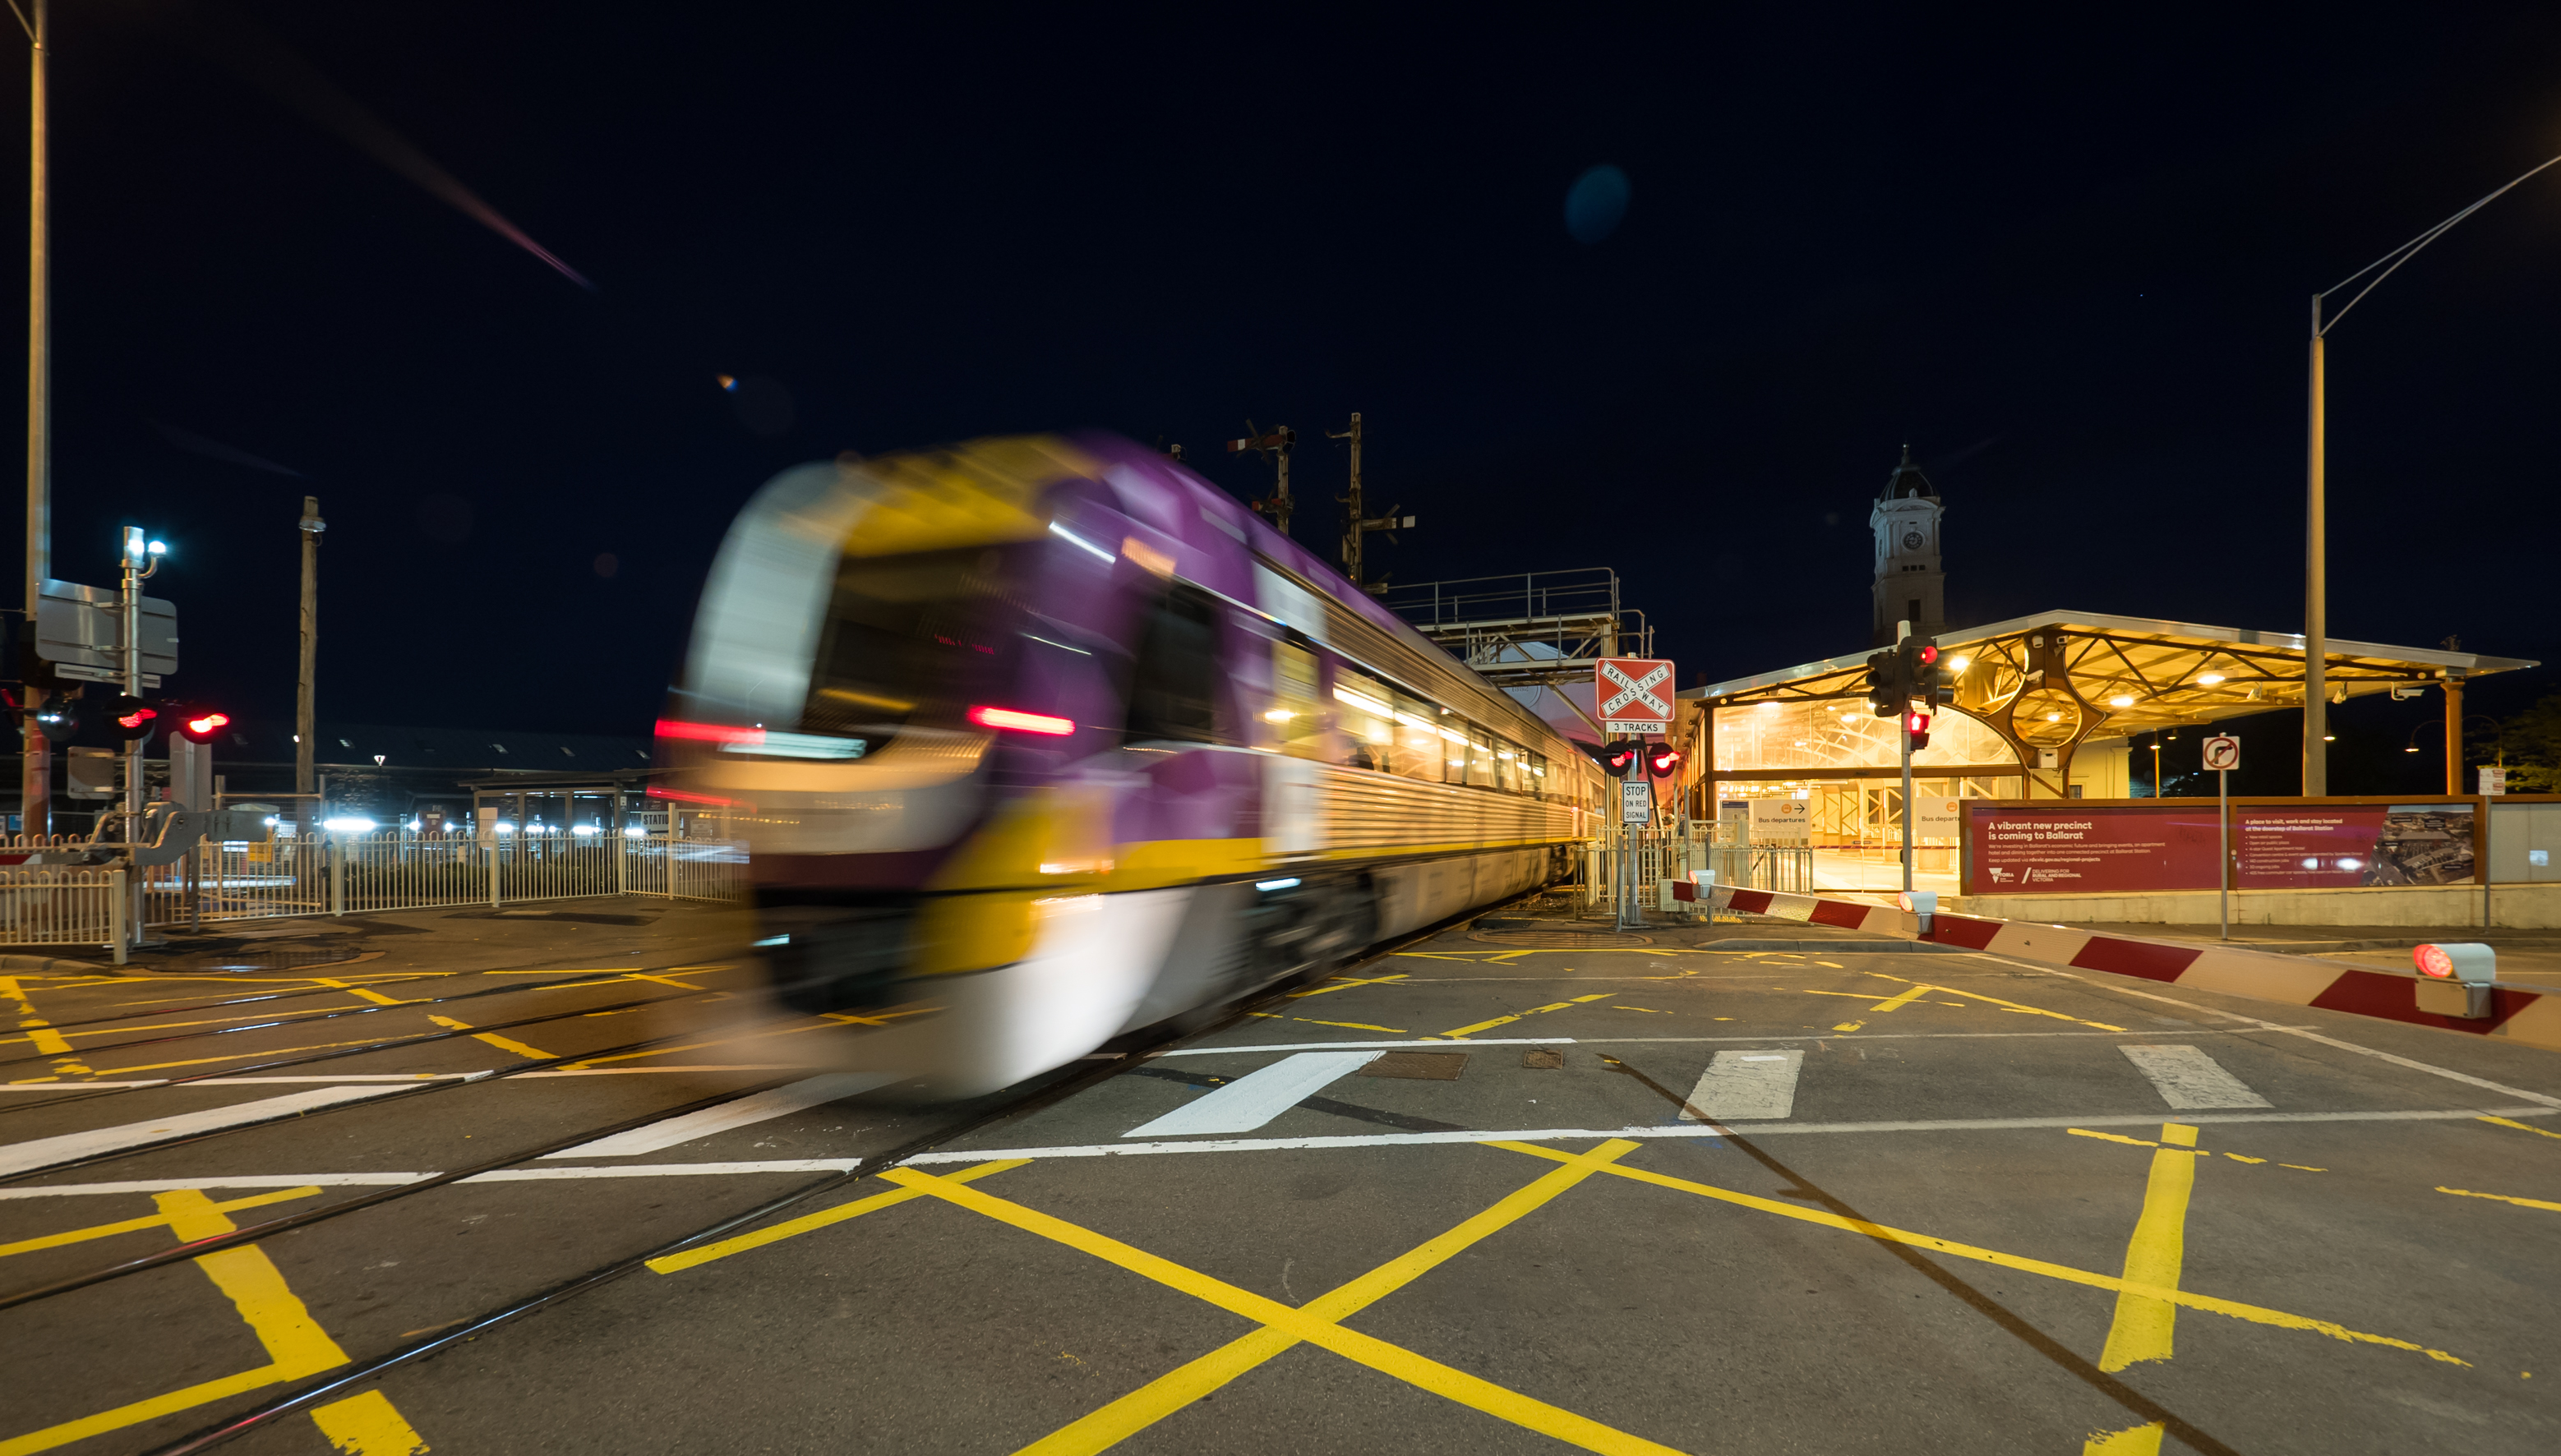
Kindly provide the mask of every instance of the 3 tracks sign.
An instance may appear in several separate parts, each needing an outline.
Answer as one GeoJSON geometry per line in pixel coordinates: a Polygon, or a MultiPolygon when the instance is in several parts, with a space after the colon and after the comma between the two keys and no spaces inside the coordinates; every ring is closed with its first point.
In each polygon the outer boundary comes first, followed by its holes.
{"type": "Polygon", "coordinates": [[[1668,733],[1672,717],[1673,664],[1670,660],[1606,658],[1599,661],[1597,672],[1598,715],[1606,733],[1668,733]]]}

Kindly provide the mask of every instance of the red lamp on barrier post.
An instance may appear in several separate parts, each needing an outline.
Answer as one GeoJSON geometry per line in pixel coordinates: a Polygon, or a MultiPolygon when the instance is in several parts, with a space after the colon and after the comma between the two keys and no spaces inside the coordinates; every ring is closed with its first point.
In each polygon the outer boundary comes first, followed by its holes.
{"type": "MultiPolygon", "coordinates": [[[[2492,1015],[2496,956],[2493,947],[2479,943],[2430,943],[2418,945],[2413,952],[2414,965],[2425,982],[2461,984],[2465,990],[2465,1007],[2458,1015],[2468,1019],[2486,1019],[2492,1015]]],[[[2422,991],[2422,1009],[2427,1009],[2422,991]]]]}

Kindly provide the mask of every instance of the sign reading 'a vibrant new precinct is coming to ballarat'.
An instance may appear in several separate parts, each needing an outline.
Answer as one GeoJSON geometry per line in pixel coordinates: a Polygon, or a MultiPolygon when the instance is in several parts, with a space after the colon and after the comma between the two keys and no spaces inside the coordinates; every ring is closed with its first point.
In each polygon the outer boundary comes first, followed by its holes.
{"type": "MultiPolygon", "coordinates": [[[[2145,804],[2059,803],[2051,806],[1964,804],[1965,892],[2133,892],[2216,889],[2219,836],[2215,803],[2145,804]]],[[[2232,810],[2233,887],[2243,890],[2468,884],[2476,877],[2475,806],[2464,802],[2421,803],[2237,805],[2232,810]]]]}

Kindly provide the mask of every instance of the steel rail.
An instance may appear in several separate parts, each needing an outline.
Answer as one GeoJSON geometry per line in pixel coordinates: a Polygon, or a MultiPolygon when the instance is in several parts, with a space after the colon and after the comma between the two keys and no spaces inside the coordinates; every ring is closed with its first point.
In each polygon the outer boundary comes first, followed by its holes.
{"type": "MultiPolygon", "coordinates": [[[[447,997],[427,998],[288,1014],[277,1019],[79,1049],[78,1055],[92,1056],[129,1050],[282,1027],[294,1027],[327,1020],[405,1009],[444,1005],[494,996],[571,986],[607,984],[615,980],[666,973],[649,967],[632,971],[600,973],[592,976],[488,988],[447,997]]],[[[61,1052],[0,1059],[0,1068],[60,1057],[61,1052]]],[[[58,1026],[42,1029],[58,1032],[66,1029],[58,1026]]],[[[0,1108],[0,1114],[14,1109],[0,1108]]]]}
{"type": "Polygon", "coordinates": [[[76,1274],[45,1285],[0,1296],[0,1312],[132,1274],[250,1243],[509,1167],[615,1134],[732,1101],[787,1084],[788,1079],[772,1079],[744,1088],[726,1090],[676,1106],[641,1114],[462,1168],[445,1171],[319,1208],[179,1244],[147,1256],[76,1274]]]}
{"type": "MultiPolygon", "coordinates": [[[[347,1107],[376,1105],[425,1092],[513,1076],[527,1071],[561,1066],[700,1034],[689,1030],[615,1047],[515,1064],[502,1068],[423,1082],[373,1098],[299,1110],[204,1133],[180,1136],[0,1176],[0,1185],[172,1146],[177,1146],[280,1121],[316,1116],[347,1107]]],[[[593,1015],[685,999],[702,993],[679,993],[513,1021],[459,1029],[356,1047],[240,1069],[202,1073],[197,1076],[154,1083],[149,1087],[108,1088],[77,1097],[53,1099],[42,1106],[61,1106],[124,1092],[178,1085],[276,1066],[301,1064],[519,1027],[578,1015],[593,1015]]],[[[802,1020],[797,1014],[776,1021],[802,1020]]]]}

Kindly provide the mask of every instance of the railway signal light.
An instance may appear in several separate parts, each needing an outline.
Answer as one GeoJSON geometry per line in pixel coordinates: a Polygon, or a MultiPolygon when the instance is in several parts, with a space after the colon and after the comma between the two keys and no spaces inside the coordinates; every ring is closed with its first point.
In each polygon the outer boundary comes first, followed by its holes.
{"type": "Polygon", "coordinates": [[[45,738],[53,744],[68,744],[80,733],[81,725],[78,701],[56,694],[34,712],[34,721],[45,738]]]}
{"type": "Polygon", "coordinates": [[[147,738],[158,726],[159,710],[151,704],[130,696],[118,695],[105,704],[102,711],[110,721],[116,736],[128,741],[147,738]]]}
{"type": "Polygon", "coordinates": [[[1934,707],[1938,701],[1940,650],[1932,639],[1913,637],[1904,639],[1898,646],[1898,685],[1903,701],[1921,700],[1934,707]]]}
{"type": "Polygon", "coordinates": [[[1900,714],[1907,699],[1897,684],[1899,657],[1896,649],[1885,649],[1871,654],[1867,660],[1866,684],[1868,701],[1875,717],[1891,718],[1900,714]]]}
{"type": "Polygon", "coordinates": [[[1647,744],[1642,751],[1642,758],[1647,774],[1654,779],[1662,779],[1670,777],[1675,773],[1684,755],[1680,750],[1667,742],[1647,744]]]}
{"type": "Polygon", "coordinates": [[[1605,769],[1613,777],[1625,777],[1635,768],[1639,760],[1642,744],[1634,739],[1619,739],[1605,744],[1600,758],[1605,769]]]}
{"type": "Polygon", "coordinates": [[[198,705],[182,704],[163,704],[167,717],[173,721],[178,733],[189,741],[202,744],[213,742],[220,730],[230,725],[231,721],[227,714],[198,705]]]}
{"type": "Polygon", "coordinates": [[[1920,711],[1913,711],[1904,714],[1904,727],[1911,750],[1916,752],[1928,746],[1931,714],[1920,711]]]}

